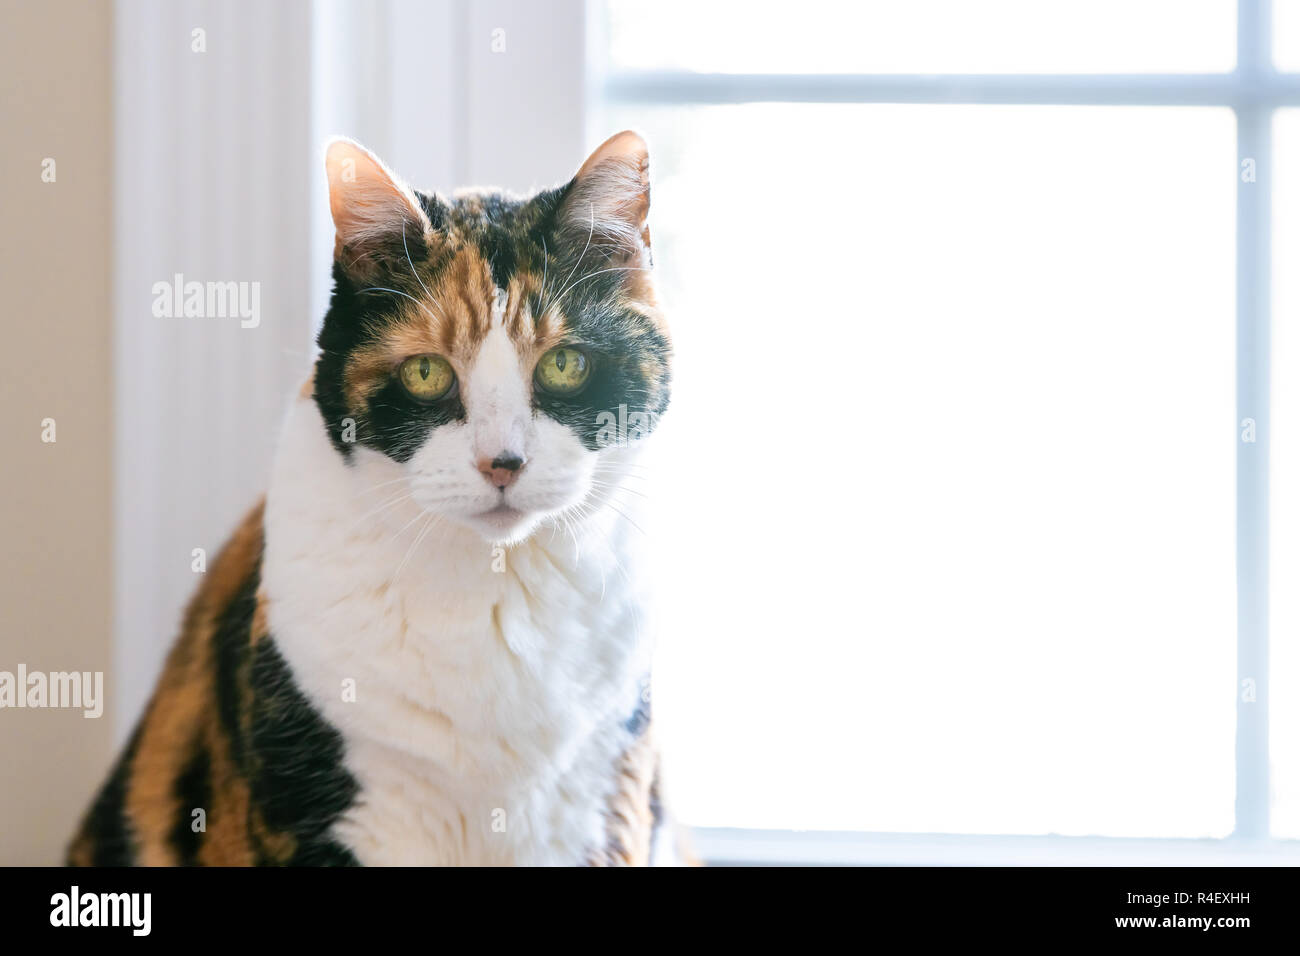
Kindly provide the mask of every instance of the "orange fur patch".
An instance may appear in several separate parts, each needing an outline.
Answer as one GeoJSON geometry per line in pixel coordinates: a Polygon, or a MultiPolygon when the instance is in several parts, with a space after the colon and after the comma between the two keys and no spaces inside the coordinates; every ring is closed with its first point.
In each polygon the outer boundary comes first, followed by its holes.
{"type": "MultiPolygon", "coordinates": [[[[220,723],[216,698],[213,636],[219,618],[247,580],[263,551],[261,502],[248,515],[215,560],[186,611],[181,635],[170,653],[139,728],[137,742],[126,779],[123,811],[134,837],[139,865],[173,865],[180,862],[171,838],[179,816],[203,808],[207,825],[199,840],[199,861],[249,865],[254,860],[247,838],[248,788],[234,763],[225,731],[220,723]],[[181,808],[176,792],[177,777],[202,750],[207,752],[213,806],[198,808],[181,808]]],[[[88,820],[69,851],[69,863],[90,864],[94,858],[95,835],[87,830],[88,820]]],[[[265,630],[265,607],[258,607],[254,625],[265,630]]]]}
{"type": "Polygon", "coordinates": [[[651,793],[655,780],[658,760],[652,737],[652,728],[647,728],[625,753],[619,768],[614,791],[606,811],[606,846],[590,860],[593,866],[646,866],[650,863],[654,825],[654,818],[651,806],[651,793]]]}

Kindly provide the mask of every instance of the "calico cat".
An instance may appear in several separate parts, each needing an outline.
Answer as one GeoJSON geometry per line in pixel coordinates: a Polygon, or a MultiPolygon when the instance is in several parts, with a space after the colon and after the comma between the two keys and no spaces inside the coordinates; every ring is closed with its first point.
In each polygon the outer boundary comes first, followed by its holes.
{"type": "Polygon", "coordinates": [[[671,345],[650,272],[648,153],[643,139],[629,130],[600,145],[569,183],[524,199],[482,190],[447,197],[414,192],[359,144],[337,139],[326,156],[335,239],[332,294],[313,375],[291,407],[264,500],[245,519],[202,580],[147,710],[69,848],[68,861],[78,865],[643,864],[677,859],[664,817],[647,694],[649,644],[640,627],[643,598],[628,500],[613,496],[633,478],[642,438],[608,434],[620,407],[640,412],[647,432],[669,401],[671,345]]]}

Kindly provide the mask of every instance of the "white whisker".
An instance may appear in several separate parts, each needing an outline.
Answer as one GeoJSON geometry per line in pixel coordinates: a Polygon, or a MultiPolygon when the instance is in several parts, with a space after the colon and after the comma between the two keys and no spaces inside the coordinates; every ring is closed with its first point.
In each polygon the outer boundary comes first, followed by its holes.
{"type": "Polygon", "coordinates": [[[562,300],[564,295],[583,281],[604,273],[623,271],[652,271],[643,267],[616,267],[614,268],[599,270],[588,274],[565,288],[565,290],[557,297],[556,302],[557,306],[562,300]]]}
{"type": "MultiPolygon", "coordinates": [[[[410,255],[406,237],[406,222],[404,218],[402,225],[402,234],[404,251],[409,265],[413,275],[428,298],[429,304],[435,308],[438,308],[437,304],[432,294],[426,287],[414,266],[413,262],[410,255]]],[[[439,307],[439,315],[441,316],[441,310],[439,307]]]]}
{"type": "Polygon", "coordinates": [[[424,311],[432,319],[437,321],[440,317],[429,310],[427,306],[419,300],[402,291],[386,287],[370,287],[365,289],[359,290],[359,294],[371,292],[386,292],[403,296],[409,299],[424,311]]]}
{"type": "MultiPolygon", "coordinates": [[[[565,280],[566,285],[564,291],[567,291],[567,284],[574,274],[584,258],[589,247],[594,230],[594,204],[589,204],[590,208],[590,224],[588,240],[582,252],[575,262],[573,268],[565,280]]],[[[559,297],[555,300],[558,304],[559,297]]],[[[560,293],[562,298],[563,292],[560,293]]]]}
{"type": "Polygon", "coordinates": [[[392,581],[395,583],[404,566],[418,547],[427,534],[437,523],[440,516],[432,513],[428,513],[428,518],[405,555],[402,561],[399,565],[393,576],[392,581]]]}

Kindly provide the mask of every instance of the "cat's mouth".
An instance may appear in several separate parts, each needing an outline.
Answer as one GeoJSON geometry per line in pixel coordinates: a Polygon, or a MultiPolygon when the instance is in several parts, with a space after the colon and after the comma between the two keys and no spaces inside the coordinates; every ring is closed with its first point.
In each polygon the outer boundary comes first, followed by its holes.
{"type": "Polygon", "coordinates": [[[529,513],[508,505],[503,500],[494,507],[474,515],[472,521],[490,537],[495,538],[499,536],[513,537],[513,532],[523,526],[529,517],[529,513]]]}
{"type": "Polygon", "coordinates": [[[478,513],[469,518],[467,523],[486,539],[496,544],[500,543],[509,544],[518,543],[528,536],[536,526],[541,514],[535,510],[523,510],[506,504],[502,501],[492,508],[478,513]]]}

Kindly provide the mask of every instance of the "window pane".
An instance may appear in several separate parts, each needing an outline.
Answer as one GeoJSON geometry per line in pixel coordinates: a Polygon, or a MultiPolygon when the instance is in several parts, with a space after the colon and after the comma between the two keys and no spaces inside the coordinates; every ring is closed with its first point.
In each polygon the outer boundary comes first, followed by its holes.
{"type": "Polygon", "coordinates": [[[654,692],[676,805],[691,825],[997,833],[1220,836],[1232,829],[1235,644],[1234,514],[1234,127],[1228,110],[1196,109],[751,104],[687,109],[619,110],[608,127],[641,126],[651,138],[656,174],[652,227],[678,352],[674,399],[656,448],[661,642],[654,692]]]}
{"type": "Polygon", "coordinates": [[[1277,69],[1285,71],[1300,71],[1300,0],[1273,0],[1273,16],[1274,58],[1277,69]]]}
{"type": "Polygon", "coordinates": [[[1274,225],[1270,480],[1270,746],[1272,755],[1273,833],[1277,836],[1300,838],[1300,379],[1295,372],[1300,366],[1300,277],[1295,266],[1300,259],[1300,124],[1300,110],[1288,109],[1276,113],[1275,129],[1274,225]]]}
{"type": "Polygon", "coordinates": [[[712,0],[606,0],[608,51],[614,69],[672,69],[732,73],[1048,73],[1201,72],[1230,71],[1235,65],[1235,4],[1230,0],[953,0],[910,0],[906,2],[848,2],[844,0],[712,0]]]}

